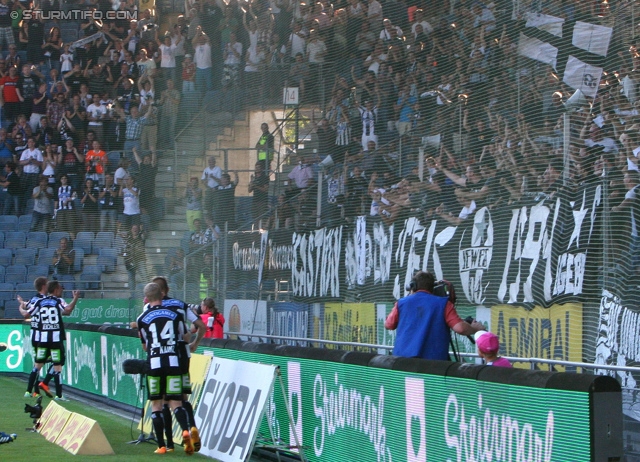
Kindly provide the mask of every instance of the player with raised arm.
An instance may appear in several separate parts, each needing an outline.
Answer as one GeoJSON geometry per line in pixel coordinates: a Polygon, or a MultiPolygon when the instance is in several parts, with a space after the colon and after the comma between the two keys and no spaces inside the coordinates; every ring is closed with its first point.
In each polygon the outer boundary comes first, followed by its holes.
{"type": "Polygon", "coordinates": [[[47,287],[48,295],[35,303],[34,312],[38,317],[38,329],[40,337],[35,360],[36,376],[49,357],[53,365],[53,376],[56,387],[56,400],[67,401],[63,396],[60,374],[65,363],[65,348],[64,344],[65,334],[64,325],[62,321],[62,316],[67,316],[71,314],[79,299],[79,291],[73,290],[73,299],[68,305],[61,299],[64,288],[59,281],[49,281],[47,287]]]}
{"type": "Polygon", "coordinates": [[[180,365],[178,343],[186,331],[185,319],[182,311],[163,306],[163,293],[159,285],[155,283],[148,283],[144,289],[144,294],[147,301],[146,309],[136,320],[143,348],[147,353],[150,365],[150,371],[147,376],[148,398],[151,402],[152,412],[152,423],[158,443],[158,448],[154,453],[163,454],[167,452],[164,436],[165,422],[162,411],[163,399],[168,402],[182,430],[184,450],[187,455],[193,454],[194,448],[190,433],[187,413],[182,404],[182,398],[183,380],[180,365]]]}

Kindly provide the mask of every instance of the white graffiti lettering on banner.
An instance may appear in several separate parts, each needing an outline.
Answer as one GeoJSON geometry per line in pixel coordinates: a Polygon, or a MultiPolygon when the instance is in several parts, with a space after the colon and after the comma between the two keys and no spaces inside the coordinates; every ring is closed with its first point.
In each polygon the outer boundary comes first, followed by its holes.
{"type": "Polygon", "coordinates": [[[268,242],[269,255],[268,262],[268,270],[290,270],[294,267],[292,266],[294,249],[292,245],[276,245],[271,238],[268,242]]]}
{"type": "MultiPolygon", "coordinates": [[[[582,294],[587,254],[586,250],[582,250],[580,243],[583,222],[589,212],[589,208],[585,208],[586,202],[586,191],[584,191],[580,208],[575,210],[576,203],[571,203],[574,222],[573,230],[567,247],[567,251],[559,256],[557,265],[555,282],[553,290],[553,295],[577,295],[582,294]]],[[[590,217],[591,222],[586,243],[590,242],[591,235],[596,217],[596,211],[601,201],[601,188],[599,185],[595,190],[590,217]]]]}
{"type": "Polygon", "coordinates": [[[377,455],[378,462],[386,461],[392,462],[391,452],[386,443],[386,428],[383,423],[384,419],[384,387],[380,386],[377,404],[370,395],[363,395],[356,389],[350,389],[339,382],[338,373],[334,375],[333,388],[324,380],[321,374],[317,374],[314,381],[313,400],[314,415],[321,421],[314,431],[314,450],[317,457],[322,456],[327,435],[334,435],[338,429],[353,429],[367,436],[372,444],[377,455]]]}
{"type": "Polygon", "coordinates": [[[239,242],[234,242],[233,247],[233,259],[234,269],[246,271],[255,271],[260,269],[261,262],[263,261],[260,248],[256,248],[255,242],[251,242],[251,247],[247,248],[241,248],[239,242]]]}
{"type": "MultiPolygon", "coordinates": [[[[549,258],[551,253],[551,242],[554,229],[547,231],[547,222],[550,212],[549,207],[545,206],[544,201],[530,208],[530,214],[527,207],[512,210],[512,217],[509,228],[507,254],[501,283],[498,292],[498,299],[503,303],[508,292],[507,303],[534,302],[532,287],[533,276],[541,257],[549,258]],[[511,280],[509,273],[511,264],[517,265],[517,274],[511,280]],[[528,265],[528,273],[524,279],[523,274],[528,265]],[[523,293],[522,299],[520,295],[521,289],[523,293]]],[[[545,293],[550,292],[551,282],[551,276],[550,271],[545,271],[545,293]]],[[[561,199],[557,199],[555,208],[554,227],[555,225],[561,199]]]]}
{"type": "MultiPolygon", "coordinates": [[[[209,379],[206,384],[197,410],[198,416],[203,422],[212,422],[204,427],[201,434],[203,447],[225,454],[232,455],[239,449],[239,460],[243,460],[251,446],[250,435],[252,429],[260,415],[262,410],[258,409],[262,390],[256,389],[252,397],[250,388],[244,385],[239,385],[235,382],[224,382],[214,379],[209,379]]],[[[218,372],[219,364],[214,364],[214,369],[218,372]]]]}
{"type": "Polygon", "coordinates": [[[511,460],[537,462],[548,462],[553,460],[554,424],[554,415],[552,411],[548,411],[544,437],[533,430],[533,423],[521,423],[507,414],[497,415],[488,408],[483,409],[483,394],[478,394],[478,416],[465,414],[465,406],[464,402],[459,403],[456,394],[450,394],[445,407],[444,422],[444,436],[448,447],[456,450],[456,458],[447,460],[465,461],[496,460],[511,460]]]}
{"type": "MultiPolygon", "coordinates": [[[[640,313],[623,306],[619,297],[607,290],[603,289],[600,306],[598,336],[596,340],[596,352],[594,364],[626,366],[630,363],[640,363],[640,340],[637,334],[640,330],[640,313]]],[[[626,389],[636,389],[637,382],[630,372],[624,371],[617,371],[622,387],[626,389]]],[[[614,371],[602,369],[595,372],[602,375],[617,375],[614,371]]]]}
{"type": "Polygon", "coordinates": [[[375,223],[372,227],[372,233],[366,233],[366,217],[358,217],[354,227],[354,233],[347,237],[345,247],[346,284],[349,289],[364,285],[373,274],[373,284],[383,284],[389,280],[391,264],[394,233],[394,228],[392,224],[386,232],[383,223],[375,223]]]}
{"type": "MultiPolygon", "coordinates": [[[[290,337],[307,338],[308,313],[306,310],[270,310],[270,335],[286,337],[290,337]]],[[[286,343],[293,345],[298,343],[295,341],[291,341],[286,343]]]]}
{"type": "Polygon", "coordinates": [[[466,233],[461,236],[460,242],[459,259],[460,277],[465,295],[468,301],[477,304],[481,304],[485,302],[484,289],[482,280],[484,272],[489,270],[493,249],[493,224],[490,213],[488,208],[484,207],[475,213],[470,245],[465,248],[464,238],[466,233]]]}
{"type": "Polygon", "coordinates": [[[292,280],[293,292],[295,296],[317,297],[340,297],[340,266],[342,250],[342,237],[343,227],[329,229],[327,228],[320,229],[307,234],[294,233],[292,237],[293,250],[292,280]]]}
{"type": "MultiPolygon", "coordinates": [[[[405,271],[404,281],[400,282],[400,274],[397,274],[394,281],[394,298],[398,299],[405,295],[405,289],[411,280],[415,272],[421,269],[421,259],[416,250],[416,242],[422,242],[426,229],[417,218],[412,217],[404,221],[404,228],[398,233],[398,244],[395,253],[395,261],[398,268],[403,268],[405,271]]],[[[435,228],[435,221],[431,221],[430,236],[435,228]]]]}
{"type": "Polygon", "coordinates": [[[91,345],[85,344],[81,338],[74,338],[73,343],[73,385],[78,383],[79,376],[81,369],[85,367],[89,369],[94,387],[98,388],[97,360],[96,362],[96,346],[95,342],[91,345]]]}

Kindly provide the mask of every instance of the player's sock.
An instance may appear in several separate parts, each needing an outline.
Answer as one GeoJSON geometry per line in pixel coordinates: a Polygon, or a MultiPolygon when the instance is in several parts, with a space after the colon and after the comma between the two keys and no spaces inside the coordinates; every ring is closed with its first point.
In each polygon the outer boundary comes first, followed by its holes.
{"type": "Polygon", "coordinates": [[[154,431],[158,445],[158,447],[166,447],[164,437],[164,420],[162,411],[154,411],[152,414],[152,422],[154,431]]]}
{"type": "Polygon", "coordinates": [[[53,377],[55,371],[53,365],[51,365],[47,371],[47,372],[44,379],[41,381],[46,385],[48,385],[53,377]]]}
{"type": "Polygon", "coordinates": [[[167,448],[174,448],[173,435],[173,427],[171,410],[167,404],[163,405],[162,413],[164,421],[165,434],[167,446],[167,448]]]}
{"type": "Polygon", "coordinates": [[[180,426],[183,431],[188,431],[189,429],[187,411],[186,413],[185,409],[181,406],[174,409],[174,414],[180,426]]]}
{"type": "Polygon", "coordinates": [[[28,382],[27,390],[30,394],[34,388],[38,373],[38,368],[34,367],[31,372],[28,381],[28,382]]]}
{"type": "Polygon", "coordinates": [[[186,412],[188,421],[187,422],[188,427],[190,428],[195,426],[195,420],[194,415],[193,408],[191,404],[188,400],[183,400],[182,402],[182,406],[186,412]]]}
{"type": "Polygon", "coordinates": [[[58,371],[54,371],[53,373],[53,377],[56,389],[56,396],[58,397],[62,397],[63,393],[62,389],[62,385],[60,377],[60,372],[58,371]]]}

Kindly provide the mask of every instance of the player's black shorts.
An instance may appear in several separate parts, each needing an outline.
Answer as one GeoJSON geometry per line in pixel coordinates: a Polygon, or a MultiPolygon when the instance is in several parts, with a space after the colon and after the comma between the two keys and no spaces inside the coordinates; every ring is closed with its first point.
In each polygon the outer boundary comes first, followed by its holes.
{"type": "Polygon", "coordinates": [[[150,371],[147,376],[148,398],[151,401],[159,400],[163,399],[181,401],[182,399],[182,393],[183,376],[180,371],[180,367],[169,367],[150,371]]]}
{"type": "Polygon", "coordinates": [[[180,341],[178,344],[178,351],[180,372],[182,373],[183,378],[182,393],[187,394],[192,394],[192,389],[190,379],[189,371],[190,365],[190,357],[191,353],[187,342],[180,341]]]}
{"type": "Polygon", "coordinates": [[[57,365],[64,366],[66,359],[65,347],[63,342],[56,342],[52,343],[40,343],[37,348],[36,352],[35,361],[36,363],[43,364],[50,359],[54,366],[57,365]]]}

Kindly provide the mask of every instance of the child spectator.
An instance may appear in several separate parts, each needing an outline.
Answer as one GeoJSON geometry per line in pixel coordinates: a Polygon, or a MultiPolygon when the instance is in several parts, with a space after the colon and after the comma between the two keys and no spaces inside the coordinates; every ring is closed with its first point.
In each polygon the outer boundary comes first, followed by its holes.
{"type": "Polygon", "coordinates": [[[479,356],[484,359],[486,365],[511,368],[512,366],[509,360],[498,355],[499,349],[499,339],[495,334],[485,331],[479,331],[474,336],[479,356]]]}

